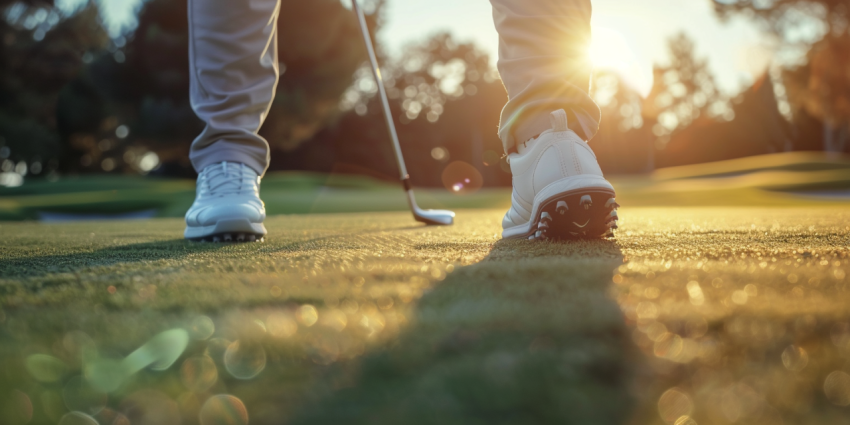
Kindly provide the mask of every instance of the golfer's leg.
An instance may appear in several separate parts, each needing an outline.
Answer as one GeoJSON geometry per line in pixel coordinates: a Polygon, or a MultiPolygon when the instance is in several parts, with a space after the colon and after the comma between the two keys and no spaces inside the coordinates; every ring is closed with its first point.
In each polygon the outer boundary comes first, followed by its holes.
{"type": "Polygon", "coordinates": [[[506,151],[551,127],[549,113],[563,108],[566,112],[570,128],[585,140],[589,140],[597,131],[600,117],[599,109],[588,95],[591,67],[586,52],[590,39],[591,0],[491,0],[495,23],[500,39],[498,68],[509,96],[509,101],[502,112],[500,134],[506,151]]]}
{"type": "Polygon", "coordinates": [[[261,176],[266,171],[269,159],[268,142],[257,134],[270,108],[278,80],[279,68],[277,57],[277,32],[276,27],[280,4],[279,0],[189,0],[191,91],[192,106],[198,117],[206,123],[206,128],[191,146],[190,158],[195,169],[199,172],[207,166],[225,161],[245,164],[261,176]]]}
{"type": "Polygon", "coordinates": [[[500,37],[499,70],[510,99],[502,112],[500,132],[513,177],[512,205],[502,221],[504,238],[551,239],[591,238],[612,235],[617,221],[617,205],[613,186],[605,180],[593,152],[587,143],[598,130],[600,111],[588,95],[591,69],[587,54],[590,37],[591,0],[491,0],[496,27],[500,37]]]}
{"type": "Polygon", "coordinates": [[[226,241],[252,241],[260,239],[267,233],[264,226],[265,208],[259,197],[260,178],[268,166],[270,146],[258,133],[269,111],[278,80],[277,41],[277,19],[280,6],[280,0],[189,0],[191,101],[193,108],[206,127],[191,146],[190,159],[199,174],[195,201],[186,214],[185,238],[195,240],[226,241]]]}

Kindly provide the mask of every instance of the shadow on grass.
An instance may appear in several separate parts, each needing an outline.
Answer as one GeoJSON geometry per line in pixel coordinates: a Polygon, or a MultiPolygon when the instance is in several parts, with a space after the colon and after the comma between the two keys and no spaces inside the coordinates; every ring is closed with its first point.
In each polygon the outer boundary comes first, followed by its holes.
{"type": "Polygon", "coordinates": [[[630,415],[632,401],[629,394],[631,341],[618,306],[608,295],[612,271],[622,263],[622,253],[615,241],[592,241],[558,244],[521,241],[499,241],[481,263],[457,269],[420,300],[409,327],[389,348],[366,355],[352,382],[301,411],[291,423],[300,424],[542,424],[623,424],[630,415]]]}
{"type": "Polygon", "coordinates": [[[89,252],[78,252],[66,254],[40,255],[16,258],[0,261],[0,276],[7,278],[16,278],[37,277],[60,273],[75,273],[88,269],[100,267],[108,267],[120,264],[164,260],[178,259],[192,254],[210,252],[218,250],[228,245],[220,244],[190,242],[183,239],[174,239],[170,240],[140,243],[125,245],[113,245],[89,252]]]}
{"type": "MultiPolygon", "coordinates": [[[[250,246],[257,246],[259,251],[265,254],[284,251],[295,252],[318,243],[337,240],[342,234],[334,234],[320,237],[295,241],[279,245],[274,244],[250,243],[241,244],[235,243],[201,243],[178,239],[122,245],[112,245],[88,252],[77,252],[66,254],[36,255],[8,259],[0,261],[0,277],[8,279],[21,278],[34,278],[63,273],[75,274],[85,270],[134,263],[181,259],[190,255],[216,252],[229,247],[250,246]]],[[[415,225],[388,229],[384,228],[345,234],[346,235],[364,235],[389,231],[404,231],[420,229],[425,225],[415,225]]]]}

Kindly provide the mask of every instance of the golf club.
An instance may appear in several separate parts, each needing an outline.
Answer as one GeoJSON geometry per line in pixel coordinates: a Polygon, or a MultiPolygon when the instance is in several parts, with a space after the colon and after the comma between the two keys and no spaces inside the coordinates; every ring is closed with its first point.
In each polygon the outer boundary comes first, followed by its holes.
{"type": "Polygon", "coordinates": [[[410,207],[416,220],[431,225],[449,225],[453,224],[455,213],[447,210],[426,210],[420,209],[416,202],[405,164],[385,89],[376,56],[363,12],[359,5],[357,0],[352,0],[352,4],[357,17],[368,53],[374,77],[376,82],[383,107],[384,116],[396,156],[402,182],[407,195],[410,207]]]}

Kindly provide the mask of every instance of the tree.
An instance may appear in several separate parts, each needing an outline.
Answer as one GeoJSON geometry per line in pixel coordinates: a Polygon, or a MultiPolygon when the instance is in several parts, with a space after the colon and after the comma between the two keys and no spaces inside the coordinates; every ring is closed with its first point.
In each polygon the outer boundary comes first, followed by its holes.
{"type": "Polygon", "coordinates": [[[87,52],[103,49],[107,42],[107,36],[99,25],[97,7],[92,3],[73,16],[65,16],[52,6],[52,2],[31,0],[23,2],[0,0],[0,8],[4,13],[4,19],[0,20],[0,55],[3,59],[0,63],[0,150],[4,171],[8,171],[9,164],[15,164],[15,169],[22,174],[40,174],[43,170],[55,168],[63,151],[55,113],[60,91],[75,78],[84,65],[83,59],[87,52]]]}
{"type": "MultiPolygon", "coordinates": [[[[423,42],[407,46],[403,55],[396,59],[382,58],[382,71],[405,158],[415,186],[444,186],[458,172],[467,176],[447,186],[455,192],[454,183],[465,183],[463,191],[467,191],[466,178],[473,184],[505,185],[510,183],[510,175],[503,170],[502,149],[497,133],[499,112],[508,97],[486,53],[472,43],[459,43],[450,34],[436,34],[423,42]]],[[[342,96],[343,114],[337,122],[319,133],[296,150],[285,155],[273,155],[272,162],[275,168],[362,173],[396,182],[398,175],[374,80],[368,67],[358,70],[354,85],[342,96]]]]}
{"type": "MultiPolygon", "coordinates": [[[[165,172],[187,175],[193,173],[187,159],[190,144],[202,128],[189,103],[189,82],[187,6],[185,0],[150,0],[139,11],[139,24],[133,33],[126,35],[126,46],[115,45],[111,50],[102,52],[68,89],[63,116],[73,116],[79,104],[100,105],[89,109],[92,113],[75,121],[65,120],[74,133],[65,135],[70,139],[90,141],[78,154],[90,171],[99,169],[104,161],[118,169],[144,171],[138,165],[147,150],[153,150],[170,168],[165,172]],[[116,137],[115,130],[123,125],[129,132],[129,137],[116,137]],[[107,141],[103,143],[89,143],[94,140],[107,141]]],[[[279,56],[283,72],[272,108],[260,133],[268,139],[273,149],[289,152],[334,120],[338,114],[340,95],[352,84],[352,76],[367,57],[355,16],[337,0],[315,0],[308,2],[284,0],[279,20],[279,56]]],[[[377,27],[377,16],[384,1],[378,0],[366,6],[373,11],[366,19],[373,30],[377,27]]]]}
{"type": "Polygon", "coordinates": [[[663,148],[675,132],[688,126],[700,116],[730,120],[735,117],[727,101],[718,90],[713,76],[708,68],[706,60],[696,58],[693,41],[682,32],[668,41],[670,60],[668,65],[655,67],[653,88],[643,103],[642,108],[643,119],[652,124],[652,131],[658,138],[656,144],[658,148],[663,148]]]}
{"type": "MultiPolygon", "coordinates": [[[[789,46],[807,52],[800,55],[805,63],[785,71],[783,76],[794,118],[800,128],[807,128],[808,117],[814,117],[822,123],[822,149],[829,151],[850,151],[850,78],[846,71],[850,66],[850,55],[847,50],[850,45],[850,34],[847,29],[850,24],[850,3],[844,0],[715,0],[715,9],[720,16],[725,18],[738,14],[748,15],[765,25],[768,30],[780,37],[789,46]],[[820,31],[810,31],[813,27],[820,31]]],[[[812,136],[810,131],[803,138],[812,136]]]]}
{"type": "Polygon", "coordinates": [[[591,142],[603,171],[618,174],[647,172],[654,168],[654,138],[651,133],[651,128],[656,122],[651,119],[647,122],[642,112],[643,99],[637,91],[628,85],[618,73],[604,70],[594,72],[591,96],[600,107],[602,115],[599,131],[591,142]]]}

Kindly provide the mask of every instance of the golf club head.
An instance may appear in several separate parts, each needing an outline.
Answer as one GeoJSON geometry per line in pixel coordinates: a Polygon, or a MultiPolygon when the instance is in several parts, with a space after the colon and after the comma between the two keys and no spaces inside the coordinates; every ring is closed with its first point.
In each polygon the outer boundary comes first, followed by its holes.
{"type": "Polygon", "coordinates": [[[429,225],[452,225],[455,216],[454,212],[446,210],[435,210],[431,209],[423,210],[416,207],[413,212],[416,220],[429,225]]]}
{"type": "Polygon", "coordinates": [[[418,207],[412,191],[409,187],[406,191],[409,204],[414,216],[415,220],[430,225],[452,225],[454,220],[455,214],[454,212],[447,210],[436,210],[430,209],[424,210],[418,207]]]}

